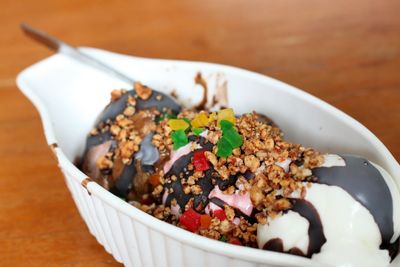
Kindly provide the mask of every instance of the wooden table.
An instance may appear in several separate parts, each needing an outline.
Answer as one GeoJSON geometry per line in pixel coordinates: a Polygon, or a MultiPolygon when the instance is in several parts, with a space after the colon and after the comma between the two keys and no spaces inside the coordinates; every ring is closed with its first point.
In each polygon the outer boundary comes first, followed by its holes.
{"type": "Polygon", "coordinates": [[[377,1],[373,0],[335,1],[290,0],[272,1],[221,0],[185,1],[86,1],[72,0],[50,1],[27,1],[1,0],[0,5],[1,31],[0,42],[0,266],[118,266],[89,233],[75,208],[63,179],[45,142],[37,111],[16,88],[15,77],[22,69],[43,58],[49,56],[51,52],[24,37],[18,27],[20,22],[25,21],[76,45],[97,47],[122,53],[148,57],[199,60],[234,65],[272,76],[299,87],[321,98],[348,113],[372,130],[400,161],[400,17],[398,13],[400,2],[395,0],[377,1]]]}

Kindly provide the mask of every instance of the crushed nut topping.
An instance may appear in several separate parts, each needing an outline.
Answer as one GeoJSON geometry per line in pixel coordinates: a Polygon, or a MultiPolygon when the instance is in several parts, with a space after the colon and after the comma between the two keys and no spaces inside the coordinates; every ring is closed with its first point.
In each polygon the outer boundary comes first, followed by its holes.
{"type": "MultiPolygon", "coordinates": [[[[232,109],[226,109],[221,114],[185,109],[178,114],[163,113],[153,109],[139,110],[135,103],[140,99],[145,100],[150,98],[153,92],[150,88],[139,83],[134,83],[137,96],[129,95],[121,113],[113,119],[105,121],[91,131],[89,135],[94,136],[104,133],[109,133],[113,142],[112,150],[97,159],[96,164],[109,185],[113,186],[124,167],[134,162],[136,153],[140,151],[143,140],[148,134],[152,134],[151,143],[159,154],[159,159],[148,174],[149,192],[139,201],[133,187],[127,199],[133,205],[157,218],[182,227],[207,237],[252,247],[257,247],[257,223],[266,224],[271,219],[292,208],[291,199],[294,193],[301,198],[305,198],[306,190],[313,180],[312,170],[323,163],[323,156],[315,150],[285,141],[279,128],[272,124],[266,124],[255,111],[235,118],[232,109]],[[233,205],[227,205],[228,200],[235,201],[245,201],[252,208],[248,214],[233,205]],[[199,219],[199,224],[191,225],[184,220],[187,212],[199,219]],[[178,130],[168,123],[180,120],[186,128],[179,129],[179,138],[174,136],[178,130]],[[181,158],[184,163],[182,168],[173,165],[181,158]],[[177,141],[184,143],[174,150],[177,141]],[[183,154],[179,159],[174,158],[179,152],[183,154]],[[165,168],[167,162],[173,167],[165,168]],[[254,220],[247,220],[250,215],[254,220]],[[213,198],[208,196],[214,194],[213,198]]],[[[111,94],[112,101],[119,100],[126,91],[114,90],[111,94]]],[[[162,95],[155,95],[156,101],[162,101],[162,95]]]]}
{"type": "Polygon", "coordinates": [[[152,94],[152,89],[138,82],[135,82],[134,87],[138,96],[139,97],[144,100],[145,100],[149,99],[152,94]]]}

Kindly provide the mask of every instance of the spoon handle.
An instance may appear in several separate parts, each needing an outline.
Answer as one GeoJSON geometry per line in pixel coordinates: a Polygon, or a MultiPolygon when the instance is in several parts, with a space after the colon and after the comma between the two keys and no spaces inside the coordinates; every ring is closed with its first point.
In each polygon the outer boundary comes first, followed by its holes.
{"type": "Polygon", "coordinates": [[[32,27],[26,23],[22,23],[20,26],[24,33],[35,40],[43,44],[52,50],[67,55],[76,59],[84,63],[92,66],[96,68],[112,75],[123,81],[124,81],[133,86],[134,80],[122,73],[116,70],[110,66],[102,62],[97,59],[85,54],[81,52],[76,48],[71,45],[64,42],[46,33],[32,27]]]}

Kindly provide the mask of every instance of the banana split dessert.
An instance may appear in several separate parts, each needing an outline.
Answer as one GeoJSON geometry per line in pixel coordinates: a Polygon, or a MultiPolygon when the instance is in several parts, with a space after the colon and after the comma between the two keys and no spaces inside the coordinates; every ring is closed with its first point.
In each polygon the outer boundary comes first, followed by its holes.
{"type": "Polygon", "coordinates": [[[200,235],[231,244],[296,255],[334,266],[388,266],[398,253],[400,229],[400,194],[392,177],[381,167],[360,156],[327,154],[285,140],[282,131],[267,117],[254,111],[246,114],[236,114],[229,106],[215,111],[198,108],[183,108],[168,96],[136,82],[133,90],[113,90],[111,96],[111,101],[101,114],[95,126],[88,136],[81,168],[89,177],[114,194],[154,217],[200,235]]]}

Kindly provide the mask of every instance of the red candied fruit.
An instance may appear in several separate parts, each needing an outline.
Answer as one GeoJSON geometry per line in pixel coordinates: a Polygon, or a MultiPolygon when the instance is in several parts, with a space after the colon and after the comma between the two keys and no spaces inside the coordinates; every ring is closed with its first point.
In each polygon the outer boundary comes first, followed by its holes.
{"type": "Polygon", "coordinates": [[[229,243],[235,245],[242,245],[239,239],[234,238],[230,240],[229,239],[229,243]]]}
{"type": "Polygon", "coordinates": [[[155,187],[161,183],[161,176],[157,173],[154,174],[149,177],[149,183],[153,186],[155,187]]]}
{"type": "Polygon", "coordinates": [[[192,232],[196,232],[199,228],[201,224],[201,219],[200,221],[201,216],[200,214],[196,212],[191,208],[190,208],[182,214],[179,219],[180,224],[182,225],[188,230],[192,232]]]}
{"type": "Polygon", "coordinates": [[[211,216],[210,216],[206,214],[202,214],[204,215],[201,215],[201,228],[206,229],[210,226],[211,222],[211,216]]]}
{"type": "Polygon", "coordinates": [[[153,198],[151,196],[145,195],[147,196],[143,196],[140,201],[140,204],[145,205],[150,205],[155,202],[153,198]]]}
{"type": "Polygon", "coordinates": [[[220,209],[215,211],[214,211],[213,215],[221,221],[224,221],[226,219],[226,215],[224,210],[220,209]]]}
{"type": "Polygon", "coordinates": [[[204,154],[205,151],[203,150],[199,150],[194,153],[193,160],[193,164],[195,167],[196,171],[204,171],[209,169],[210,167],[208,162],[204,154]]]}

